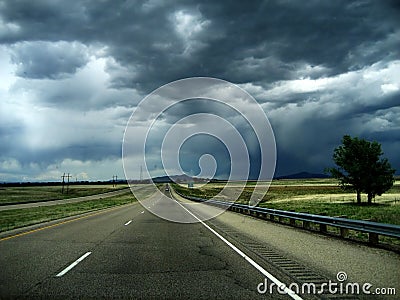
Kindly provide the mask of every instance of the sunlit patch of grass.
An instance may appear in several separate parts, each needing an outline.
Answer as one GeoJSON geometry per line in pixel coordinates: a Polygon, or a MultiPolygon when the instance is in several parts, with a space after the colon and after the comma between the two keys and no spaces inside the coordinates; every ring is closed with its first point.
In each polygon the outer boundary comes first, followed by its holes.
{"type": "Polygon", "coordinates": [[[0,232],[48,221],[71,216],[87,212],[136,202],[136,198],[129,192],[125,194],[112,197],[94,200],[84,201],[76,203],[62,204],[50,206],[37,207],[21,209],[17,209],[1,211],[0,216],[0,232]]]}
{"type": "Polygon", "coordinates": [[[213,187],[211,183],[205,187],[198,189],[200,188],[186,188],[180,185],[176,184],[172,184],[174,190],[185,195],[193,197],[197,197],[206,199],[210,199],[217,195],[222,189],[222,187],[213,187]]]}
{"type": "Polygon", "coordinates": [[[2,187],[0,190],[0,204],[11,204],[21,202],[41,201],[48,200],[65,199],[85,196],[103,193],[127,187],[127,185],[122,185],[122,184],[115,187],[111,185],[73,185],[69,186],[68,193],[66,188],[64,189],[64,193],[62,193],[62,186],[38,186],[16,187],[2,187]]]}

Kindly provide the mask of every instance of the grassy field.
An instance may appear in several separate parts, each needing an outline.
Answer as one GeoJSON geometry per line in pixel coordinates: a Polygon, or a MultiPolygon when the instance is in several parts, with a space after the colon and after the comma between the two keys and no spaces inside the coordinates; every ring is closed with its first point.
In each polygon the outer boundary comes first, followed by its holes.
{"type": "MultiPolygon", "coordinates": [[[[305,180],[281,180],[273,181],[267,193],[260,202],[258,206],[262,207],[300,212],[305,212],[313,214],[320,214],[330,216],[345,216],[352,219],[369,220],[400,225],[400,182],[397,181],[395,185],[388,192],[381,196],[377,196],[373,204],[369,206],[365,205],[357,205],[355,202],[356,194],[348,191],[344,191],[338,187],[337,182],[332,179],[307,179],[305,180]]],[[[194,188],[190,189],[177,185],[173,185],[176,190],[187,195],[209,199],[216,196],[224,186],[224,184],[218,183],[210,183],[200,188],[194,188]]],[[[248,183],[236,202],[241,203],[248,204],[249,198],[254,189],[254,183],[248,183]]],[[[237,184],[230,183],[226,186],[230,189],[238,189],[237,184]]],[[[366,195],[363,195],[363,201],[366,202],[366,195]]],[[[267,184],[265,184],[265,189],[267,188],[267,184]]],[[[223,199],[226,201],[230,199],[223,199]]]]}
{"type": "Polygon", "coordinates": [[[61,204],[57,205],[20,209],[7,210],[0,213],[0,232],[1,232],[21,227],[35,224],[47,221],[58,219],[83,213],[120,205],[136,202],[136,200],[128,190],[126,194],[116,196],[108,198],[78,202],[79,203],[61,204]]]}
{"type": "Polygon", "coordinates": [[[61,186],[39,186],[17,187],[0,187],[0,204],[11,204],[19,202],[25,202],[49,200],[61,199],[65,199],[85,196],[103,193],[112,191],[118,189],[125,188],[128,186],[120,184],[115,187],[111,185],[74,185],[70,186],[68,192],[61,193],[61,186]]]}

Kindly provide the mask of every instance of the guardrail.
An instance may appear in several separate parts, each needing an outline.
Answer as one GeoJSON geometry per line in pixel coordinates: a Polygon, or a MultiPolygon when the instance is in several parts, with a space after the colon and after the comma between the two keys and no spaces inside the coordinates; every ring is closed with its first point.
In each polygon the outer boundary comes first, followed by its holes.
{"type": "Polygon", "coordinates": [[[287,224],[287,225],[296,226],[296,221],[301,221],[304,229],[311,230],[311,224],[315,224],[318,226],[321,233],[328,233],[327,226],[339,228],[341,237],[346,238],[349,234],[349,230],[367,233],[368,237],[369,243],[375,245],[379,244],[379,235],[395,238],[400,238],[400,226],[396,225],[374,222],[370,221],[356,220],[339,217],[333,217],[303,213],[280,210],[249,206],[247,205],[214,200],[209,200],[201,198],[188,196],[174,190],[180,196],[193,201],[200,202],[220,207],[223,207],[235,212],[246,214],[259,218],[287,224]],[[289,223],[283,221],[286,219],[289,220],[289,223]]]}

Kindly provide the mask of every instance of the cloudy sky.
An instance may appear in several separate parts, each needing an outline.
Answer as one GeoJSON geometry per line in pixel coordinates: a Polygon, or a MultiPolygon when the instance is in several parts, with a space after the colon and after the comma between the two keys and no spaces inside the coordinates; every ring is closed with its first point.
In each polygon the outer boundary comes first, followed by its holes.
{"type": "MultiPolygon", "coordinates": [[[[320,172],[332,164],[332,151],[340,142],[343,135],[348,134],[378,141],[393,167],[400,171],[400,6],[397,0],[323,1],[301,1],[279,0],[253,1],[66,1],[0,1],[0,181],[16,181],[59,180],[63,172],[68,172],[79,180],[111,179],[113,175],[123,176],[121,153],[124,130],[130,116],[142,99],[156,88],[175,80],[196,76],[214,77],[229,81],[244,89],[254,97],[267,115],[275,134],[277,150],[276,174],[281,175],[303,171],[320,172]]],[[[208,152],[226,154],[226,150],[214,141],[208,140],[208,152]]],[[[196,170],[197,163],[193,166],[183,159],[182,164],[189,170],[196,170]]],[[[207,142],[200,137],[191,142],[202,146],[207,142]]],[[[202,148],[193,146],[184,146],[185,150],[202,148]]],[[[153,118],[150,112],[144,119],[153,118]]]]}

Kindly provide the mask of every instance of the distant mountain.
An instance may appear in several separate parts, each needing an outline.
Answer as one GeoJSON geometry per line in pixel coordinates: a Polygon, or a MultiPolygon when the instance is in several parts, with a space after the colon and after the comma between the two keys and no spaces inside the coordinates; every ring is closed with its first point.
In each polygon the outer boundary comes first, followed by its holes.
{"type": "Polygon", "coordinates": [[[274,179],[302,179],[319,178],[330,178],[330,176],[325,174],[314,173],[304,172],[301,172],[289,175],[279,176],[274,179]]]}

